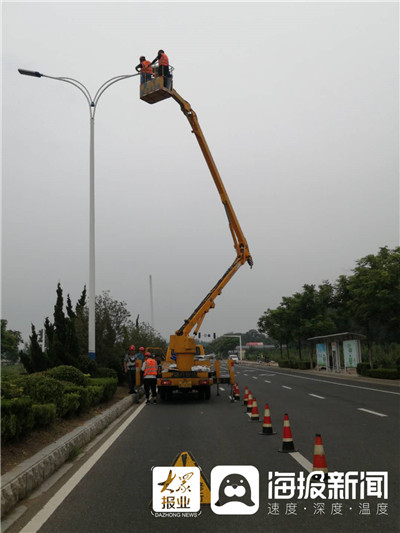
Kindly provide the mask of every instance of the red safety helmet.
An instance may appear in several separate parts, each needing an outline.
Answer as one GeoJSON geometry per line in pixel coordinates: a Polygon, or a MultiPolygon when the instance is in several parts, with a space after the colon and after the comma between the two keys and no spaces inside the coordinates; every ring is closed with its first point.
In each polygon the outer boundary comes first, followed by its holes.
{"type": "Polygon", "coordinates": [[[135,350],[135,346],[134,345],[130,345],[129,348],[129,350],[135,350]]]}
{"type": "Polygon", "coordinates": [[[139,350],[140,351],[144,351],[144,347],[140,347],[139,350]]]}
{"type": "Polygon", "coordinates": [[[151,355],[151,353],[150,352],[146,352],[145,355],[145,357],[150,357],[151,355]]]}

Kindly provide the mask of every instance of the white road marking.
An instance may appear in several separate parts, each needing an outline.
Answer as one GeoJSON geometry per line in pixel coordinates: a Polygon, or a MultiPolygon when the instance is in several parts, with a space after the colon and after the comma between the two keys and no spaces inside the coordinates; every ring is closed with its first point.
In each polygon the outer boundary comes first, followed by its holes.
{"type": "Polygon", "coordinates": [[[315,394],[313,394],[309,393],[310,396],[321,399],[325,399],[326,398],[315,394]]]}
{"type": "Polygon", "coordinates": [[[288,389],[292,389],[292,387],[286,386],[282,386],[282,388],[288,389]]]}
{"type": "Polygon", "coordinates": [[[249,375],[245,373],[243,375],[247,377],[249,375]]]}
{"type": "Polygon", "coordinates": [[[313,464],[298,452],[292,452],[288,454],[293,457],[302,467],[310,473],[313,471],[313,464]]]}
{"type": "Polygon", "coordinates": [[[268,373],[264,375],[268,375],[270,377],[277,375],[274,373],[268,373]]]}
{"type": "Polygon", "coordinates": [[[20,533],[36,533],[49,518],[80,481],[85,476],[101,457],[136,417],[147,404],[143,403],[134,412],[112,435],[82,466],[63,486],[31,520],[23,529],[20,533]]]}
{"type": "Polygon", "coordinates": [[[257,380],[258,378],[259,377],[252,376],[252,378],[257,380]]]}
{"type": "Polygon", "coordinates": [[[397,395],[400,396],[400,392],[387,391],[373,388],[347,384],[334,382],[323,379],[318,379],[295,375],[293,374],[286,374],[282,373],[279,375],[286,376],[284,375],[289,376],[293,378],[304,379],[318,382],[331,384],[340,386],[360,389],[364,390],[368,390],[378,392],[397,395]]]}
{"type": "Polygon", "coordinates": [[[383,417],[387,417],[388,415],[377,412],[370,410],[362,408],[358,408],[358,410],[362,411],[379,416],[383,417]]]}
{"type": "Polygon", "coordinates": [[[271,381],[265,380],[263,380],[267,383],[271,383],[271,381]]]}
{"type": "Polygon", "coordinates": [[[225,389],[223,387],[219,387],[219,388],[221,391],[225,391],[225,389]]]}

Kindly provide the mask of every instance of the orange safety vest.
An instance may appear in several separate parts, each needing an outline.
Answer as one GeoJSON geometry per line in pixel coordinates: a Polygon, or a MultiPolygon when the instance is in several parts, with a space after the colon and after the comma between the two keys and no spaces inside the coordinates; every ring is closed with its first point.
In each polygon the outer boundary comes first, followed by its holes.
{"type": "Polygon", "coordinates": [[[150,358],[145,361],[146,366],[144,372],[144,377],[149,376],[156,376],[157,374],[157,363],[154,359],[150,359],[150,358]]]}
{"type": "Polygon", "coordinates": [[[147,73],[152,74],[153,72],[151,65],[151,62],[147,60],[145,60],[141,62],[141,73],[147,73]]]}
{"type": "Polygon", "coordinates": [[[159,65],[162,66],[168,66],[169,64],[168,58],[166,54],[165,53],[161,53],[161,57],[158,62],[159,65]]]}

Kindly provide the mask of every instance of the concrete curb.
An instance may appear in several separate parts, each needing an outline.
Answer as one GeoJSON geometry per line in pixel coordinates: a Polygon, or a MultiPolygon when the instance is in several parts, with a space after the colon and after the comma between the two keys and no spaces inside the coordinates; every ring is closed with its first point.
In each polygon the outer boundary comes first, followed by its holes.
{"type": "Polygon", "coordinates": [[[89,443],[94,437],[100,433],[112,422],[130,407],[136,403],[136,395],[132,395],[123,399],[101,414],[95,417],[82,426],[65,435],[33,456],[21,463],[16,467],[2,476],[1,497],[1,518],[21,500],[27,496],[68,460],[72,449],[80,448],[89,443]]]}

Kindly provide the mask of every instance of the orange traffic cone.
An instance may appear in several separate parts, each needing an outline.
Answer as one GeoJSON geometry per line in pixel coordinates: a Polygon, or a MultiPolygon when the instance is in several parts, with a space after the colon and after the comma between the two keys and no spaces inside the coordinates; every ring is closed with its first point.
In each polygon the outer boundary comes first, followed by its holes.
{"type": "Polygon", "coordinates": [[[264,416],[263,423],[262,431],[258,434],[265,435],[272,435],[277,433],[274,431],[273,430],[271,420],[269,407],[268,402],[265,406],[264,416]]]}
{"type": "Polygon", "coordinates": [[[282,448],[277,451],[282,452],[289,453],[293,452],[298,451],[294,446],[289,419],[288,414],[284,414],[284,420],[283,435],[282,448]]]}
{"type": "Polygon", "coordinates": [[[316,434],[315,439],[314,449],[313,464],[313,471],[321,471],[327,474],[328,470],[322,442],[321,434],[316,434]]]}
{"type": "Polygon", "coordinates": [[[255,396],[252,401],[252,408],[251,412],[250,421],[259,421],[259,415],[257,402],[255,396]]]}
{"type": "Polygon", "coordinates": [[[243,405],[247,406],[248,398],[248,392],[249,394],[248,388],[249,387],[245,386],[245,390],[244,397],[243,405]]]}
{"type": "Polygon", "coordinates": [[[252,405],[253,399],[252,394],[250,390],[248,396],[247,409],[247,413],[251,413],[252,407],[252,405]]]}
{"type": "Polygon", "coordinates": [[[239,388],[237,383],[235,383],[234,395],[234,399],[237,401],[240,401],[240,395],[239,388]]]}

